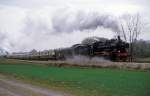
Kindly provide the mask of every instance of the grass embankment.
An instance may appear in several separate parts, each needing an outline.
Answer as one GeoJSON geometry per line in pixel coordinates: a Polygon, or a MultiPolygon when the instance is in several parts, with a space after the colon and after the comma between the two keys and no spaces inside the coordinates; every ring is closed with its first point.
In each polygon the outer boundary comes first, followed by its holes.
{"type": "Polygon", "coordinates": [[[47,86],[53,86],[59,89],[64,89],[71,93],[76,95],[77,96],[150,96],[150,71],[144,71],[146,72],[138,71],[119,70],[117,69],[97,69],[87,68],[85,69],[77,68],[71,67],[73,68],[59,67],[51,67],[39,65],[34,65],[26,63],[16,62],[17,61],[10,62],[3,60],[4,61],[0,61],[0,72],[3,73],[11,74],[16,76],[19,77],[35,81],[36,82],[45,83],[46,81],[47,86]]]}
{"type": "Polygon", "coordinates": [[[149,62],[150,64],[150,57],[146,57],[148,58],[142,58],[136,61],[143,62],[149,62]]]}

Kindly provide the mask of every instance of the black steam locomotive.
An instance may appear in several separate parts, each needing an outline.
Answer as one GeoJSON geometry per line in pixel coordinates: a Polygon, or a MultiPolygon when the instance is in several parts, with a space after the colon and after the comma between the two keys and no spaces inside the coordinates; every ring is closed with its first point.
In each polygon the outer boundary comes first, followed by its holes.
{"type": "Polygon", "coordinates": [[[129,44],[128,43],[121,40],[119,36],[118,37],[117,39],[100,39],[91,43],[85,43],[73,45],[72,47],[67,48],[63,48],[52,50],[46,50],[41,52],[33,51],[25,54],[21,54],[13,55],[9,56],[9,58],[26,59],[31,60],[64,60],[68,58],[72,58],[73,56],[80,55],[86,56],[91,58],[96,57],[102,57],[106,59],[108,59],[114,61],[126,61],[128,54],[127,49],[129,48],[129,44]]]}
{"type": "Polygon", "coordinates": [[[99,40],[95,42],[94,42],[91,44],[78,44],[71,46],[73,47],[63,49],[59,49],[55,50],[55,55],[56,59],[64,59],[69,58],[75,55],[82,55],[87,56],[91,58],[96,57],[100,57],[114,61],[126,61],[126,60],[128,56],[127,48],[129,48],[129,44],[128,43],[121,40],[120,37],[119,35],[117,39],[105,39],[99,40]]]}

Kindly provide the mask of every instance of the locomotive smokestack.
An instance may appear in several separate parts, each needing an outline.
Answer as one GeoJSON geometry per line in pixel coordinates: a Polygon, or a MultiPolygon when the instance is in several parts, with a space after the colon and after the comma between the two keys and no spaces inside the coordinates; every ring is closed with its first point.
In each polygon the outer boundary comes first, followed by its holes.
{"type": "Polygon", "coordinates": [[[120,35],[117,36],[119,42],[120,41],[121,41],[120,35]]]}

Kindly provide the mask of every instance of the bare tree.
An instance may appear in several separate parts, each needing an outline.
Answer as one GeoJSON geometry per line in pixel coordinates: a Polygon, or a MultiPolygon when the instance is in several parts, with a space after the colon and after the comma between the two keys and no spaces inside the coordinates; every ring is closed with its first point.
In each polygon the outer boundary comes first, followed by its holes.
{"type": "Polygon", "coordinates": [[[141,18],[139,14],[135,14],[137,15],[127,15],[123,17],[124,18],[120,20],[120,27],[121,31],[116,33],[118,35],[122,37],[122,39],[123,39],[128,42],[129,42],[129,52],[130,56],[129,61],[133,62],[131,61],[133,61],[133,57],[135,44],[139,35],[142,31],[143,26],[141,20],[141,18]]]}

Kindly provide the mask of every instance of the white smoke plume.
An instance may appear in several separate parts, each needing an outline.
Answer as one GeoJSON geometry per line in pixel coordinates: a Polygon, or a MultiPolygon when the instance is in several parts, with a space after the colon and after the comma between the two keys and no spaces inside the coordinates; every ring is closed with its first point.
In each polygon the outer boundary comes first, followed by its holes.
{"type": "Polygon", "coordinates": [[[8,53],[7,50],[6,46],[8,45],[5,44],[5,40],[7,39],[7,37],[4,33],[0,32],[0,56],[6,55],[8,53]]]}
{"type": "Polygon", "coordinates": [[[79,30],[81,31],[86,30],[94,30],[99,27],[102,27],[110,29],[113,31],[119,31],[118,22],[117,23],[117,18],[111,15],[105,14],[101,14],[97,12],[90,12],[79,11],[75,12],[59,12],[54,15],[52,19],[52,24],[54,32],[71,32],[79,30]]]}
{"type": "Polygon", "coordinates": [[[72,64],[90,64],[104,62],[110,62],[112,61],[105,59],[107,58],[101,57],[93,57],[91,58],[86,56],[80,55],[74,55],[74,56],[69,58],[69,56],[66,60],[66,62],[68,62],[72,64]]]}
{"type": "Polygon", "coordinates": [[[12,52],[15,51],[29,51],[33,49],[40,50],[51,49],[63,47],[68,47],[74,45],[72,44],[80,43],[84,38],[97,35],[97,36],[101,37],[105,36],[110,38],[113,32],[119,31],[117,18],[111,15],[103,13],[104,14],[99,13],[99,12],[75,10],[66,9],[60,10],[61,9],[57,10],[53,11],[55,12],[50,12],[50,14],[49,15],[47,10],[45,13],[44,11],[42,15],[39,11],[20,13],[21,14],[26,14],[24,17],[20,18],[22,22],[15,21],[15,20],[12,22],[18,22],[18,26],[15,26],[11,29],[18,28],[18,30],[14,30],[8,29],[10,30],[4,30],[6,31],[4,35],[0,31],[0,46],[1,48],[5,48],[12,52]]]}

